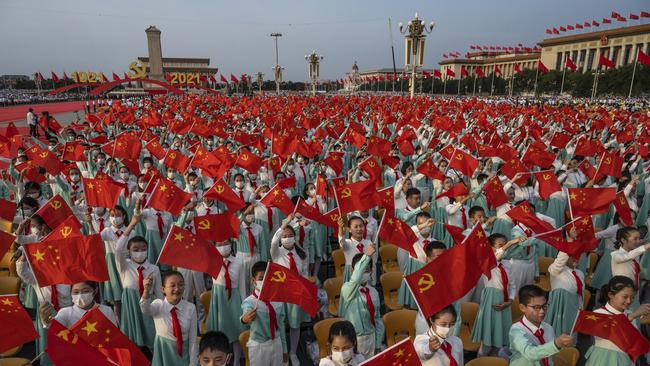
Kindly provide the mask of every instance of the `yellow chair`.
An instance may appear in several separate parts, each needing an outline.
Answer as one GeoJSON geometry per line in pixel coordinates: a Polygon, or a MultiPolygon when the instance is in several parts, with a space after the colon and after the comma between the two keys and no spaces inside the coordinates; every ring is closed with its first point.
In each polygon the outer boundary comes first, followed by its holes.
{"type": "Polygon", "coordinates": [[[479,304],[472,302],[466,302],[461,304],[461,317],[462,323],[460,331],[460,337],[463,343],[463,347],[465,352],[477,352],[480,347],[480,343],[476,343],[472,341],[471,336],[471,332],[475,323],[477,315],[479,308],[479,304]]]}
{"type": "Polygon", "coordinates": [[[559,353],[557,353],[552,356],[553,364],[556,366],[576,366],[580,355],[580,353],[578,349],[574,347],[570,347],[566,348],[562,348],[559,353]]]}
{"type": "Polygon", "coordinates": [[[239,339],[239,343],[243,353],[245,357],[245,364],[246,366],[250,366],[249,354],[248,352],[247,343],[249,339],[250,335],[250,332],[251,331],[247,330],[241,333],[240,334],[239,339]]]}
{"type": "Polygon", "coordinates": [[[413,341],[415,337],[415,322],[417,311],[413,310],[401,309],[403,310],[397,310],[386,313],[382,318],[384,323],[387,344],[389,347],[409,336],[413,341]]]}
{"type": "Polygon", "coordinates": [[[207,330],[207,323],[210,306],[211,300],[211,291],[204,291],[200,296],[200,301],[204,308],[205,313],[204,320],[201,325],[202,331],[204,334],[207,330]]]}
{"type": "Polygon", "coordinates": [[[591,291],[585,288],[583,290],[583,304],[582,308],[583,310],[586,309],[587,305],[588,305],[592,295],[591,291]]]}
{"type": "Polygon", "coordinates": [[[0,359],[0,366],[22,366],[26,364],[29,364],[31,360],[23,358],[2,358],[4,359],[0,359]]]}
{"type": "Polygon", "coordinates": [[[384,273],[399,271],[399,266],[397,258],[397,248],[395,245],[391,245],[387,244],[380,247],[379,250],[379,255],[381,259],[382,268],[384,273]]]}
{"type": "Polygon", "coordinates": [[[517,298],[516,296],[511,305],[512,318],[512,322],[513,324],[519,321],[523,315],[523,314],[519,308],[519,304],[518,296],[517,298]]]}
{"type": "Polygon", "coordinates": [[[313,329],[317,342],[319,346],[320,354],[320,358],[325,358],[328,354],[328,348],[327,344],[330,330],[332,324],[345,319],[341,318],[330,318],[319,321],[313,325],[313,329]]]}
{"type": "Polygon", "coordinates": [[[345,262],[345,257],[344,253],[342,249],[337,249],[333,251],[332,251],[331,255],[334,263],[336,277],[338,277],[343,278],[344,274],[345,262]]]}
{"type": "Polygon", "coordinates": [[[395,310],[399,310],[404,307],[398,303],[398,294],[403,278],[402,272],[388,272],[383,274],[380,278],[380,282],[382,287],[384,302],[387,308],[392,311],[395,310]]]}
{"type": "Polygon", "coordinates": [[[508,366],[508,361],[502,358],[498,357],[481,357],[474,359],[466,363],[465,366],[508,366]]]}
{"type": "Polygon", "coordinates": [[[20,286],[21,281],[19,277],[0,277],[0,295],[19,294],[20,286]]]}
{"type": "Polygon", "coordinates": [[[555,258],[543,256],[539,257],[538,261],[539,271],[540,278],[545,275],[550,275],[548,269],[555,259],[555,258]]]}
{"type": "Polygon", "coordinates": [[[19,346],[12,348],[2,353],[0,353],[0,366],[2,365],[1,360],[4,358],[10,357],[17,354],[21,351],[22,347],[22,345],[19,345],[19,346]]]}
{"type": "Polygon", "coordinates": [[[335,278],[328,278],[323,284],[325,292],[326,291],[328,299],[328,312],[334,316],[338,316],[338,309],[339,305],[341,288],[343,283],[343,277],[337,277],[335,278]]]}
{"type": "Polygon", "coordinates": [[[13,277],[17,277],[15,262],[12,262],[11,259],[15,252],[15,251],[10,250],[6,252],[0,260],[0,276],[13,277]]]}

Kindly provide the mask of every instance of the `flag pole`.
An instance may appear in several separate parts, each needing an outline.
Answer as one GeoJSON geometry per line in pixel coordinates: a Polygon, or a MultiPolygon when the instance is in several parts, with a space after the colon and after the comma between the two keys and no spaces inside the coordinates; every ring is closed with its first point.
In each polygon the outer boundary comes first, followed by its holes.
{"type": "Polygon", "coordinates": [[[446,76],[448,75],[445,75],[443,90],[443,95],[446,95],[446,84],[447,78],[446,76]]]}
{"type": "Polygon", "coordinates": [[[561,85],[560,96],[563,92],[564,84],[565,80],[566,68],[566,58],[564,64],[562,78],[561,85]]]}
{"type": "Polygon", "coordinates": [[[631,79],[630,87],[628,95],[628,99],[631,97],[634,81],[636,69],[637,67],[639,51],[640,51],[640,47],[637,46],[637,51],[631,79]]]}
{"type": "Polygon", "coordinates": [[[495,73],[496,69],[493,69],[493,71],[491,81],[491,85],[490,96],[494,95],[493,94],[494,88],[494,83],[495,73]]]}
{"type": "Polygon", "coordinates": [[[473,96],[475,95],[476,87],[477,76],[475,72],[474,75],[475,73],[474,77],[473,86],[473,90],[472,94],[473,96]]]}
{"type": "MultiPolygon", "coordinates": [[[[431,93],[433,96],[434,94],[434,87],[435,79],[435,75],[432,75],[431,80],[432,78],[431,93]]],[[[433,70],[434,72],[435,74],[435,70],[433,70]]]]}
{"type": "Polygon", "coordinates": [[[536,69],[536,70],[534,86],[534,99],[537,99],[537,92],[538,82],[539,66],[539,62],[536,69]]]}

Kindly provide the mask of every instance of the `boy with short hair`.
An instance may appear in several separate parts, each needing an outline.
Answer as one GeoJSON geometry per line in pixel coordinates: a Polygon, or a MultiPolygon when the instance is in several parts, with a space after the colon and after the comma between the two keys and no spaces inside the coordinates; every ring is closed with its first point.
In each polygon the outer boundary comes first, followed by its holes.
{"type": "Polygon", "coordinates": [[[233,356],[228,337],[224,333],[216,331],[209,331],[202,336],[199,346],[199,366],[223,366],[229,364],[233,356]]]}

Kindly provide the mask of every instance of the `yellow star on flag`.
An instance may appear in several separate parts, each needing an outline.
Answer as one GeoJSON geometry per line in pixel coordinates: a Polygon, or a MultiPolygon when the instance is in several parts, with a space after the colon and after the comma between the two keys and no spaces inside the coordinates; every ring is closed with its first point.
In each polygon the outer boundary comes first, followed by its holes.
{"type": "Polygon", "coordinates": [[[45,253],[40,251],[41,250],[37,250],[35,254],[34,252],[34,258],[38,261],[44,260],[44,257],[45,253]]]}
{"type": "Polygon", "coordinates": [[[90,336],[90,334],[94,332],[98,332],[96,328],[97,322],[92,322],[86,321],[86,323],[84,327],[81,329],[86,331],[88,336],[90,336]]]}
{"type": "Polygon", "coordinates": [[[7,299],[2,300],[3,305],[11,305],[9,306],[13,305],[13,303],[10,299],[7,298],[7,299]]]}
{"type": "Polygon", "coordinates": [[[177,241],[182,241],[184,238],[182,234],[183,233],[177,233],[174,235],[174,239],[177,241]]]}

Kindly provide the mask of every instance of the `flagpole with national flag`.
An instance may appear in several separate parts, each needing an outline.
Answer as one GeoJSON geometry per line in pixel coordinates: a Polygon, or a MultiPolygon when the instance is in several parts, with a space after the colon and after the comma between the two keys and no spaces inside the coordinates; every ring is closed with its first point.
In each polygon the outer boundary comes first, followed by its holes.
{"type": "Polygon", "coordinates": [[[565,58],[563,65],[563,71],[561,84],[560,95],[562,95],[564,87],[565,78],[567,65],[566,64],[568,56],[568,54],[565,58]]]}
{"type": "Polygon", "coordinates": [[[631,78],[630,88],[629,89],[628,98],[631,98],[635,76],[636,69],[637,67],[640,49],[641,47],[637,45],[637,52],[635,58],[634,67],[633,65],[633,70],[631,78]]]}
{"type": "Polygon", "coordinates": [[[539,60],[536,69],[535,79],[534,86],[534,97],[536,100],[537,96],[538,78],[539,72],[539,62],[542,62],[540,61],[539,60]]]}
{"type": "Polygon", "coordinates": [[[494,80],[496,72],[496,65],[494,65],[494,67],[491,80],[491,85],[490,96],[494,95],[493,94],[494,88],[494,80]]]}

